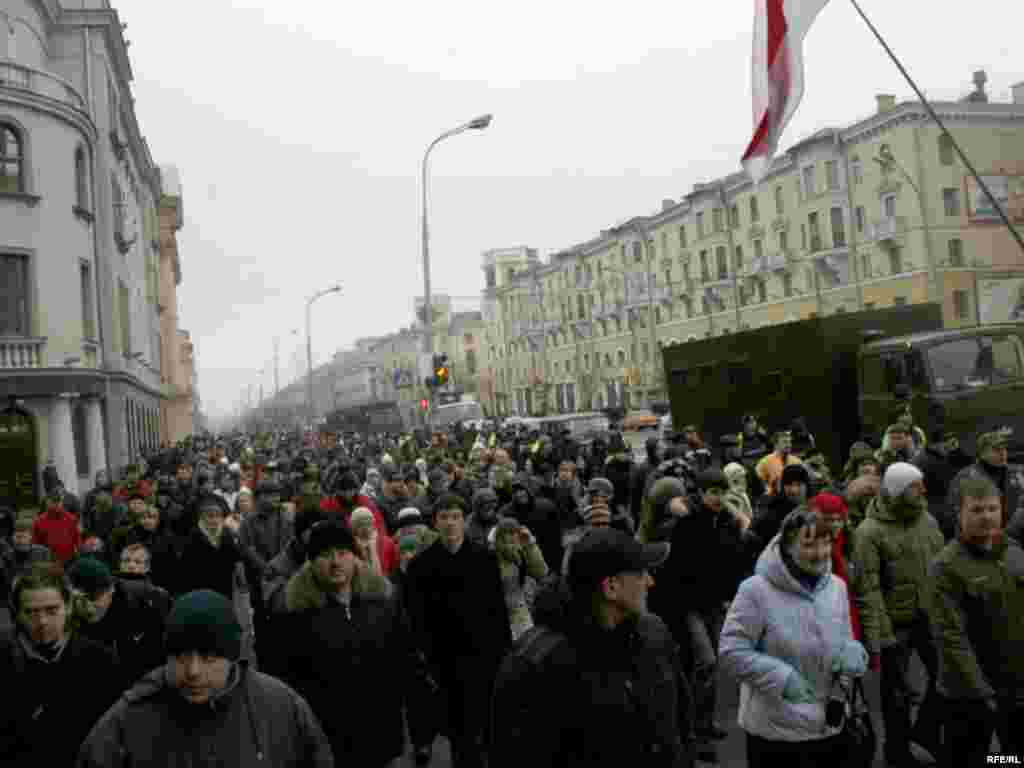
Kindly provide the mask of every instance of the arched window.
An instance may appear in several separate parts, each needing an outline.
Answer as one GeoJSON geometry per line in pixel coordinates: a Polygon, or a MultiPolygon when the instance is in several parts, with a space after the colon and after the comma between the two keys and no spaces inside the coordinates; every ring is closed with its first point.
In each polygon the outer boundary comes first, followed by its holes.
{"type": "Polygon", "coordinates": [[[88,211],[90,207],[89,203],[88,176],[85,151],[83,147],[79,146],[76,150],[74,160],[76,203],[78,208],[88,211]]]}
{"type": "Polygon", "coordinates": [[[0,193],[19,193],[24,192],[24,143],[18,130],[10,124],[0,123],[0,193]]]}

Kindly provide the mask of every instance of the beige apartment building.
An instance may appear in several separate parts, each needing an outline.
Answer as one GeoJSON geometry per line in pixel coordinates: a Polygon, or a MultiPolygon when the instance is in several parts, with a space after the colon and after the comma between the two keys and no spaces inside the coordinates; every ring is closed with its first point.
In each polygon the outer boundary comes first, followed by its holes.
{"type": "MultiPolygon", "coordinates": [[[[481,399],[492,413],[536,414],[588,410],[614,405],[641,405],[666,397],[659,351],[663,346],[817,316],[911,303],[941,302],[947,327],[1024,317],[1024,255],[948,142],[920,104],[882,95],[869,116],[845,127],[825,129],[805,138],[776,159],[766,178],[755,187],[743,172],[698,185],[680,200],[665,200],[658,214],[636,217],[541,261],[533,248],[490,250],[483,255],[485,327],[479,378],[481,399]]],[[[1014,88],[1012,103],[992,103],[985,92],[985,73],[975,73],[975,89],[961,101],[932,104],[1017,226],[1024,225],[1024,84],[1014,88]]]]}
{"type": "Polygon", "coordinates": [[[195,373],[192,342],[189,333],[179,328],[177,289],[182,280],[182,270],[176,234],[184,225],[183,198],[179,176],[176,169],[168,166],[161,169],[162,187],[158,206],[160,251],[159,296],[162,386],[164,397],[161,403],[161,442],[172,444],[178,442],[196,431],[194,416],[193,380],[195,373]]]}

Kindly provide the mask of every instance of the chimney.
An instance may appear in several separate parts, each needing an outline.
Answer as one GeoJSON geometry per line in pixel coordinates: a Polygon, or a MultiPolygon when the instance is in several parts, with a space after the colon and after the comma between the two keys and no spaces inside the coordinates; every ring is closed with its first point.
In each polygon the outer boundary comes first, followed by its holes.
{"type": "Polygon", "coordinates": [[[896,104],[896,96],[888,94],[876,94],[877,109],[879,115],[895,109],[896,104]]]}
{"type": "Polygon", "coordinates": [[[985,85],[988,79],[985,70],[979,70],[974,73],[973,80],[976,89],[972,96],[972,100],[979,102],[988,102],[988,96],[985,90],[985,85]]]}
{"type": "Polygon", "coordinates": [[[1024,82],[1022,82],[1012,86],[1012,93],[1013,103],[1024,106],[1024,82]]]}
{"type": "Polygon", "coordinates": [[[668,210],[675,205],[675,201],[669,198],[664,198],[662,201],[662,211],[668,210]]]}

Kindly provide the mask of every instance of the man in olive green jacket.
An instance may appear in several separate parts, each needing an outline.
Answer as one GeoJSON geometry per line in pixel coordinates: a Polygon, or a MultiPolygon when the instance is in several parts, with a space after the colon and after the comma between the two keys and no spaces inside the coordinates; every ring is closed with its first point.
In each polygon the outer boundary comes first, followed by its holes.
{"type": "Polygon", "coordinates": [[[932,563],[931,572],[937,587],[932,616],[940,658],[938,689],[947,698],[946,744],[951,756],[950,765],[982,765],[989,750],[993,730],[997,728],[1002,753],[1024,754],[1024,567],[1024,550],[1002,530],[1002,499],[996,486],[986,477],[967,478],[961,483],[958,534],[932,563]]]}
{"type": "Polygon", "coordinates": [[[851,584],[860,614],[865,646],[871,657],[871,669],[882,671],[881,684],[885,730],[885,756],[890,766],[916,766],[909,745],[911,739],[933,753],[938,751],[941,709],[941,699],[935,686],[938,660],[928,617],[933,592],[929,571],[930,562],[942,549],[944,538],[935,519],[928,512],[922,473],[910,463],[896,462],[883,475],[881,491],[870,503],[866,519],[856,530],[851,584]],[[928,673],[929,683],[913,734],[910,725],[911,690],[908,679],[910,657],[916,651],[928,673]]]}

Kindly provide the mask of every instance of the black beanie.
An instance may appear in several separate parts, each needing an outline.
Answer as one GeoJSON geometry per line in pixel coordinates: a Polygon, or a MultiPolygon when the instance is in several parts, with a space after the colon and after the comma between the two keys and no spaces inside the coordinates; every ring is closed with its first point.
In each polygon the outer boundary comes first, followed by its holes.
{"type": "Polygon", "coordinates": [[[166,621],[165,646],[168,656],[193,652],[212,655],[235,661],[240,657],[242,632],[232,603],[220,593],[210,590],[198,590],[186,594],[177,599],[166,621]]]}
{"type": "Polygon", "coordinates": [[[810,475],[806,468],[801,464],[793,464],[785,467],[781,477],[781,482],[783,487],[791,483],[799,482],[805,485],[810,485],[810,475]]]}
{"type": "Polygon", "coordinates": [[[338,493],[349,491],[349,492],[358,491],[360,487],[360,484],[357,475],[351,471],[347,471],[342,474],[338,483],[338,493]]]}

